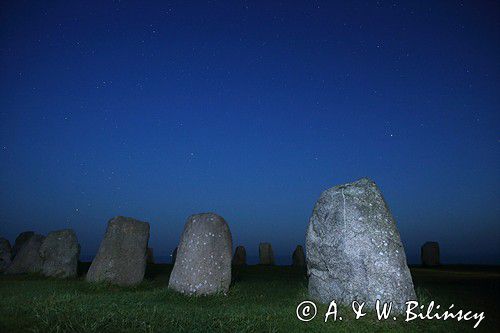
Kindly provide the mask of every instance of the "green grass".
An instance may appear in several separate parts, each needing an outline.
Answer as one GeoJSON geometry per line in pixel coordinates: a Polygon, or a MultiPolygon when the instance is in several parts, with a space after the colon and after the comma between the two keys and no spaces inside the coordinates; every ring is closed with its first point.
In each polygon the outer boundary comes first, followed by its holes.
{"type": "MultiPolygon", "coordinates": [[[[439,321],[413,321],[406,324],[401,316],[397,320],[377,321],[372,314],[356,321],[349,308],[338,309],[344,320],[323,322],[327,306],[318,304],[318,315],[311,322],[300,322],[295,315],[296,306],[302,301],[307,299],[307,281],[302,271],[287,267],[248,266],[234,271],[235,280],[228,294],[205,297],[187,297],[166,289],[172,265],[154,265],[149,267],[145,281],[138,286],[127,288],[108,285],[86,283],[83,278],[63,280],[49,279],[34,275],[24,276],[0,276],[0,332],[212,332],[382,332],[386,331],[405,332],[457,332],[472,331],[473,322],[439,321]]],[[[498,304],[500,273],[496,268],[445,267],[438,269],[413,268],[412,273],[420,301],[428,303],[432,299],[446,308],[453,302],[456,308],[476,311],[485,311],[486,317],[476,331],[497,331],[499,323],[496,317],[500,312],[498,304]]]]}

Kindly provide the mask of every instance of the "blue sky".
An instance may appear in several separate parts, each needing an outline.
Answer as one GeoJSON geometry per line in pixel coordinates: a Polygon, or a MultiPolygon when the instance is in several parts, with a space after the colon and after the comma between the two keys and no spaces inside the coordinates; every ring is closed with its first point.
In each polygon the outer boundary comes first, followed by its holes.
{"type": "Polygon", "coordinates": [[[13,241],[18,233],[27,229],[45,233],[55,229],[74,227],[81,242],[83,255],[95,253],[109,218],[118,214],[151,222],[151,244],[157,255],[168,255],[175,246],[189,214],[213,210],[229,222],[235,244],[244,244],[249,255],[256,255],[259,241],[271,241],[277,255],[289,256],[297,244],[303,243],[309,216],[320,193],[327,188],[367,176],[377,181],[396,219],[410,262],[418,262],[420,244],[428,240],[439,241],[444,262],[500,263],[499,108],[500,8],[495,2],[358,2],[179,1],[51,2],[17,1],[3,4],[0,11],[0,233],[13,241]]]}

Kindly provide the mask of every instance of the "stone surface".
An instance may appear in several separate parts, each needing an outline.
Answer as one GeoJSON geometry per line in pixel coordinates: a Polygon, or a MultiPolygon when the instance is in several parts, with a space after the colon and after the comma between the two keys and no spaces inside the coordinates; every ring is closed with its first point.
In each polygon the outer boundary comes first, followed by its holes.
{"type": "Polygon", "coordinates": [[[14,257],[10,266],[6,269],[5,273],[8,274],[37,273],[40,272],[42,268],[42,259],[39,254],[39,250],[45,238],[45,236],[37,234],[32,234],[29,238],[23,240],[23,244],[18,251],[16,256],[14,257]]]}
{"type": "Polygon", "coordinates": [[[434,266],[439,266],[440,264],[440,253],[439,244],[436,242],[427,242],[422,245],[421,250],[421,257],[422,265],[431,267],[434,266]]]}
{"type": "Polygon", "coordinates": [[[3,272],[10,266],[12,258],[12,249],[9,241],[8,240],[4,238],[0,238],[0,272],[3,272]]]}
{"type": "Polygon", "coordinates": [[[262,265],[274,265],[274,255],[272,247],[270,243],[260,243],[259,246],[259,263],[262,265]]]}
{"type": "Polygon", "coordinates": [[[182,234],[178,248],[176,261],[170,277],[169,288],[188,295],[208,295],[228,291],[230,285],[231,279],[232,237],[228,226],[225,220],[219,215],[212,213],[203,213],[190,216],[187,221],[182,234]]]}
{"type": "Polygon", "coordinates": [[[77,270],[80,248],[77,237],[74,231],[70,229],[65,229],[51,232],[47,236],[40,247],[39,254],[43,261],[41,273],[46,276],[64,278],[73,277],[77,276],[77,270]]]}
{"type": "Polygon", "coordinates": [[[150,228],[149,223],[139,221],[128,217],[119,216],[110,220],[103,240],[86,276],[86,280],[90,282],[106,282],[119,285],[132,285],[140,283],[143,279],[146,266],[146,259],[150,228]]]}
{"type": "Polygon", "coordinates": [[[155,263],[154,256],[153,248],[148,247],[147,250],[147,255],[146,260],[147,264],[153,264],[155,263]]]}
{"type": "Polygon", "coordinates": [[[372,180],[364,178],[355,182],[333,187],[322,193],[314,208],[307,231],[306,242],[307,264],[309,279],[308,289],[310,297],[320,302],[327,303],[334,299],[339,303],[350,305],[353,300],[366,302],[366,308],[373,308],[378,298],[383,302],[393,302],[393,310],[397,312],[404,311],[406,301],[416,299],[412,280],[407,264],[404,250],[396,224],[380,191],[372,180]]]}
{"type": "Polygon", "coordinates": [[[175,264],[177,256],[177,252],[178,248],[177,246],[173,251],[171,257],[171,263],[174,264],[175,264]]]}
{"type": "Polygon", "coordinates": [[[29,238],[35,234],[33,231],[26,231],[19,234],[16,239],[13,247],[12,248],[12,258],[14,258],[17,254],[21,248],[26,242],[29,238]]]}
{"type": "Polygon", "coordinates": [[[301,245],[297,245],[297,246],[292,255],[292,266],[300,267],[304,267],[306,264],[305,260],[305,256],[303,248],[301,245]]]}
{"type": "Polygon", "coordinates": [[[235,251],[232,262],[232,265],[237,265],[235,266],[242,265],[246,265],[246,250],[244,246],[238,246],[235,251]]]}

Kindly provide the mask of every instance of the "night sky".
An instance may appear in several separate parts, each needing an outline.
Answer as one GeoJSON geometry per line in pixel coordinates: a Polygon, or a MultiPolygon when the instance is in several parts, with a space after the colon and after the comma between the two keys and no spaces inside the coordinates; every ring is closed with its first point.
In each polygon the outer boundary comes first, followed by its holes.
{"type": "Polygon", "coordinates": [[[290,256],[296,245],[304,243],[308,219],[322,190],[367,176],[379,185],[396,219],[410,264],[419,262],[421,243],[430,240],[439,241],[444,263],[500,263],[500,61],[500,4],[493,1],[410,1],[233,2],[91,1],[2,1],[0,15],[0,234],[13,242],[19,231],[32,230],[45,234],[54,229],[72,228],[77,232],[84,256],[94,254],[103,236],[107,220],[116,215],[130,216],[151,223],[150,245],[158,256],[168,256],[177,243],[188,215],[211,210],[223,216],[230,224],[234,245],[245,245],[250,256],[256,256],[259,241],[272,242],[276,256],[290,256]]]}

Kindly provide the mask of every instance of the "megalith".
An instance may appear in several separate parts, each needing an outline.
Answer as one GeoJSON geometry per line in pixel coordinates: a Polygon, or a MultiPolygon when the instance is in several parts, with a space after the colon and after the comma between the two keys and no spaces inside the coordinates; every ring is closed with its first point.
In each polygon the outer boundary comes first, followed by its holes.
{"type": "Polygon", "coordinates": [[[22,247],[35,233],[36,232],[30,231],[26,231],[20,233],[15,240],[14,244],[12,248],[12,258],[14,258],[22,247]]]}
{"type": "Polygon", "coordinates": [[[231,280],[232,237],[227,223],[222,217],[214,213],[201,213],[189,217],[185,225],[178,247],[176,260],[170,277],[169,288],[188,295],[206,295],[218,293],[226,293],[229,288],[231,280]]]}
{"type": "Polygon", "coordinates": [[[28,238],[23,240],[23,243],[16,255],[13,259],[11,265],[6,269],[5,273],[8,274],[37,273],[41,272],[43,261],[39,254],[39,250],[45,238],[45,236],[37,234],[31,234],[28,238]]]}
{"type": "Polygon", "coordinates": [[[12,260],[12,249],[9,241],[5,238],[0,238],[0,273],[4,272],[10,265],[12,260]]]}
{"type": "Polygon", "coordinates": [[[259,263],[262,265],[274,265],[274,255],[272,247],[270,243],[260,243],[259,246],[259,263]]]}
{"type": "Polygon", "coordinates": [[[246,250],[244,246],[237,246],[233,257],[232,264],[233,265],[237,266],[246,265],[246,250]]]}
{"type": "Polygon", "coordinates": [[[43,242],[40,248],[39,253],[43,261],[41,273],[46,276],[64,278],[73,277],[77,277],[77,270],[80,248],[77,237],[74,231],[70,229],[64,229],[62,230],[54,231],[49,233],[43,242]]]}
{"type": "Polygon", "coordinates": [[[306,264],[305,260],[305,256],[303,248],[301,245],[297,245],[292,255],[292,266],[299,267],[304,267],[306,264]]]}
{"type": "Polygon", "coordinates": [[[147,264],[154,264],[155,262],[153,248],[149,247],[147,249],[147,260],[146,258],[147,264]]]}
{"type": "Polygon", "coordinates": [[[364,178],[357,181],[333,187],[322,193],[315,206],[309,222],[306,239],[306,257],[309,279],[308,291],[311,298],[324,303],[328,303],[335,299],[338,303],[350,305],[352,301],[366,302],[366,307],[374,307],[377,299],[383,302],[392,302],[393,310],[397,312],[403,311],[408,300],[415,300],[415,293],[402,242],[394,219],[377,185],[370,179],[364,178]]]}
{"type": "Polygon", "coordinates": [[[425,266],[431,267],[440,265],[440,254],[439,243],[437,242],[427,242],[422,245],[421,250],[421,257],[422,265],[425,266]]]}
{"type": "Polygon", "coordinates": [[[150,228],[149,223],[140,221],[129,217],[118,216],[109,221],[103,240],[86,276],[86,280],[90,282],[106,282],[125,286],[139,284],[143,279],[146,266],[146,259],[150,228]]]}

